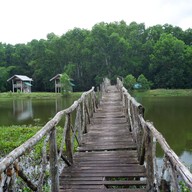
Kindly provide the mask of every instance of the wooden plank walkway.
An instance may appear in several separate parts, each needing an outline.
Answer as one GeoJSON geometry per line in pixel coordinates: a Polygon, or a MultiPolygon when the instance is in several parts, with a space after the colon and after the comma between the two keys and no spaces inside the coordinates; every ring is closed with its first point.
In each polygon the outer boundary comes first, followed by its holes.
{"type": "Polygon", "coordinates": [[[116,191],[133,191],[140,192],[147,191],[146,186],[146,172],[145,167],[139,164],[137,158],[136,144],[134,142],[131,133],[129,132],[127,123],[123,112],[122,103],[120,99],[120,94],[114,85],[108,88],[108,93],[102,98],[101,104],[91,121],[87,134],[83,135],[83,142],[74,156],[74,164],[69,167],[65,167],[60,177],[60,191],[71,192],[71,191],[86,192],[98,192],[107,191],[111,192],[116,191]]]}

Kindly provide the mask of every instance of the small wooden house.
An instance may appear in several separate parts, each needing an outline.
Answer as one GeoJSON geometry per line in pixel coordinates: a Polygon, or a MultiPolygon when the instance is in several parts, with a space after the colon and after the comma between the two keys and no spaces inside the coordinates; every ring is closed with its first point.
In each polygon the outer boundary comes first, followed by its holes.
{"type": "Polygon", "coordinates": [[[32,84],[31,83],[33,80],[30,78],[26,76],[22,75],[15,75],[13,76],[6,81],[12,81],[12,91],[15,92],[15,91],[18,92],[18,91],[23,92],[29,93],[31,92],[31,88],[32,84]]]}
{"type": "Polygon", "coordinates": [[[63,74],[57,74],[57,75],[50,79],[50,81],[53,81],[54,79],[55,85],[55,92],[58,93],[56,92],[61,92],[61,86],[60,79],[62,75],[63,74]]]}
{"type": "MultiPolygon", "coordinates": [[[[62,75],[63,74],[57,74],[57,75],[50,79],[50,81],[53,81],[54,79],[55,85],[55,91],[56,93],[61,92],[62,85],[61,84],[60,79],[62,75]]],[[[70,82],[71,86],[71,90],[73,86],[76,86],[74,84],[70,82]]],[[[71,82],[73,79],[70,79],[71,82]]],[[[71,91],[73,91],[72,89],[71,91]]]]}

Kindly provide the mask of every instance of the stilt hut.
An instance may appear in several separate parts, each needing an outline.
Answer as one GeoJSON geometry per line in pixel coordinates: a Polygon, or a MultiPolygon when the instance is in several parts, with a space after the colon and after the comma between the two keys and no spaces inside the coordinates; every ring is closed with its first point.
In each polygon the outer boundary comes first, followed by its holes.
{"type": "Polygon", "coordinates": [[[50,79],[50,81],[53,81],[54,79],[55,85],[55,92],[58,93],[56,92],[61,92],[61,84],[60,79],[62,75],[63,74],[57,74],[57,75],[50,79]]]}
{"type": "MultiPolygon", "coordinates": [[[[54,79],[55,85],[55,91],[56,93],[61,92],[62,85],[61,84],[60,79],[62,75],[63,74],[57,74],[57,75],[50,79],[50,81],[53,81],[54,79]]],[[[72,91],[73,91],[73,87],[75,86],[71,81],[73,81],[73,79],[70,79],[71,90],[72,91]]]]}
{"type": "Polygon", "coordinates": [[[13,76],[6,81],[9,81],[7,82],[12,81],[12,90],[13,92],[17,91],[16,92],[20,91],[21,92],[30,93],[31,91],[32,84],[30,83],[33,81],[32,78],[30,78],[24,75],[15,75],[13,76]]]}

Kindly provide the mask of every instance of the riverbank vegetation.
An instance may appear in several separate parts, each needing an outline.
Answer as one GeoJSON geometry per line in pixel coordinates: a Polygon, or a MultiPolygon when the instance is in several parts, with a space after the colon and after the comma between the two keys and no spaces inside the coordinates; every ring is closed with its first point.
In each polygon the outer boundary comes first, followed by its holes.
{"type": "Polygon", "coordinates": [[[192,89],[155,89],[151,90],[143,91],[134,90],[132,93],[133,96],[148,97],[165,97],[186,96],[192,96],[192,89]]]}
{"type": "MultiPolygon", "coordinates": [[[[39,92],[25,93],[17,92],[19,93],[7,92],[3,92],[5,93],[0,93],[0,99],[4,99],[17,98],[34,98],[45,99],[49,99],[61,97],[64,96],[60,93],[46,92],[39,92]]],[[[75,97],[73,98],[79,97],[83,93],[81,92],[71,92],[66,96],[71,97],[75,97]]]]}
{"type": "Polygon", "coordinates": [[[26,141],[34,135],[41,127],[35,126],[18,126],[15,125],[11,126],[0,126],[0,157],[1,157],[7,154],[17,147],[24,143],[26,141]]]}
{"type": "Polygon", "coordinates": [[[82,91],[90,89],[92,86],[99,85],[104,77],[107,77],[115,82],[116,77],[126,77],[127,74],[131,74],[137,79],[142,73],[152,84],[152,88],[192,88],[192,83],[191,79],[192,73],[192,29],[188,29],[184,31],[179,26],[173,26],[168,24],[146,27],[144,23],[140,23],[132,22],[129,24],[123,21],[118,22],[106,23],[103,22],[95,24],[91,30],[76,28],[70,30],[61,36],[58,36],[53,33],[49,33],[46,39],[38,40],[34,39],[26,44],[19,44],[13,45],[0,43],[0,69],[1,73],[0,80],[0,92],[11,90],[11,83],[6,80],[16,74],[27,75],[33,79],[32,85],[32,91],[54,91],[54,83],[49,80],[56,75],[65,72],[73,79],[74,87],[74,91],[82,91]]]}
{"type": "MultiPolygon", "coordinates": [[[[0,158],[4,157],[6,155],[16,148],[18,147],[29,139],[37,133],[42,127],[43,126],[24,126],[26,125],[18,126],[15,125],[11,126],[0,126],[0,158]]],[[[63,127],[59,126],[57,126],[57,134],[58,136],[57,141],[57,145],[60,146],[62,138],[63,127]]],[[[42,141],[37,144],[34,149],[35,149],[36,154],[38,157],[41,153],[42,148],[43,144],[42,141]]],[[[78,145],[75,139],[74,145],[74,149],[75,151],[78,145]]]]}

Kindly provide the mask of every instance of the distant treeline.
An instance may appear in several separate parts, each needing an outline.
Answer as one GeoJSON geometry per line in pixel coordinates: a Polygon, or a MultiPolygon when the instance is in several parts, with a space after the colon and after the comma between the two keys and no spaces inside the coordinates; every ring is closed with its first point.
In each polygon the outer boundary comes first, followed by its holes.
{"type": "Polygon", "coordinates": [[[104,23],[99,23],[93,26],[92,30],[75,28],[60,36],[51,33],[47,35],[47,39],[33,40],[26,44],[19,44],[13,45],[0,43],[0,92],[6,91],[10,90],[10,83],[7,83],[7,79],[15,74],[26,75],[34,79],[32,91],[49,91],[53,90],[54,83],[48,80],[57,74],[65,72],[74,80],[75,90],[88,90],[92,85],[97,85],[101,82],[103,77],[107,77],[113,80],[118,76],[123,77],[130,74],[137,78],[141,73],[153,84],[152,88],[192,88],[192,28],[184,31],[179,27],[167,24],[163,25],[157,25],[146,28],[144,23],[139,23],[133,22],[128,25],[123,21],[120,22],[104,23]]]}

